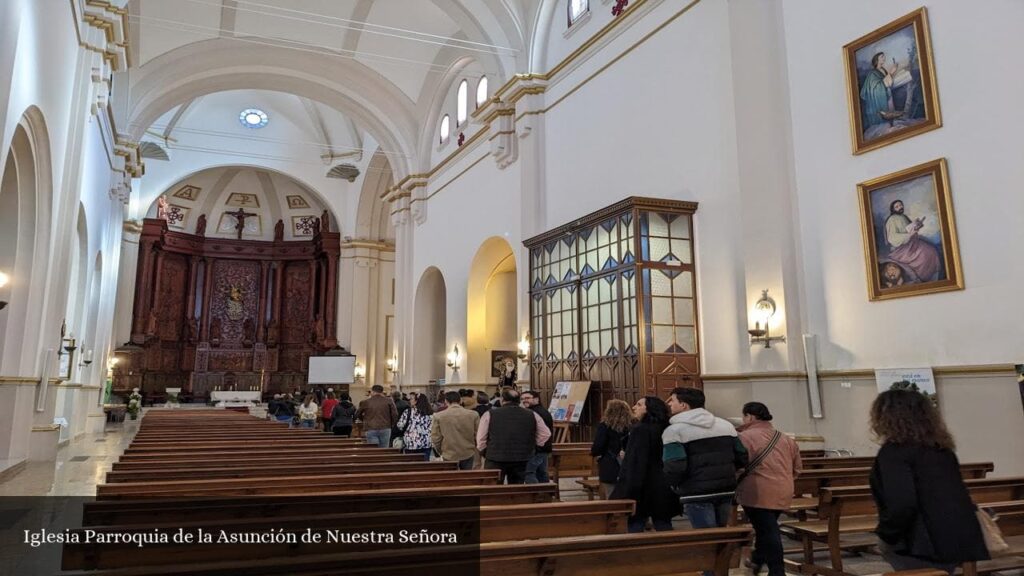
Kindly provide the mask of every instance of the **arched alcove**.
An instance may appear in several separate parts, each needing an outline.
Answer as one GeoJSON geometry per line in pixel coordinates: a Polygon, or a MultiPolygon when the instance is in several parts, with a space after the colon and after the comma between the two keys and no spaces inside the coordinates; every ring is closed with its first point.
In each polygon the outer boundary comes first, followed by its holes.
{"type": "Polygon", "coordinates": [[[88,291],[88,273],[89,267],[87,262],[88,240],[88,227],[86,213],[84,206],[79,204],[78,214],[74,240],[70,254],[69,296],[67,300],[65,317],[69,329],[78,334],[85,334],[81,331],[85,328],[87,309],[85,304],[88,291]]]}
{"type": "Polygon", "coordinates": [[[443,378],[445,374],[446,336],[446,286],[442,273],[436,267],[430,267],[423,274],[418,284],[415,296],[413,326],[413,363],[412,378],[409,384],[416,386],[426,385],[429,380],[443,378]]]}
{"type": "Polygon", "coordinates": [[[476,383],[492,383],[491,358],[493,351],[502,351],[515,353],[518,340],[517,328],[516,267],[515,259],[511,246],[504,238],[492,237],[485,241],[478,250],[471,265],[467,290],[467,358],[465,363],[468,382],[476,383]]]}

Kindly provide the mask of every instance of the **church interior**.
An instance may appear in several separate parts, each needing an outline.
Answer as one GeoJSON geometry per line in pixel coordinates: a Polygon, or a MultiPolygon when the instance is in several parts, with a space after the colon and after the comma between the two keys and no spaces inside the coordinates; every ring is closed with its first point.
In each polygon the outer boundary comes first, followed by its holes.
{"type": "MultiPolygon", "coordinates": [[[[250,532],[351,526],[375,530],[467,530],[467,544],[290,544],[154,547],[91,542],[0,546],[0,573],[23,574],[444,574],[644,575],[686,573],[756,574],[765,562],[757,506],[740,500],[726,526],[702,528],[685,496],[667,531],[645,522],[643,498],[613,498],[625,480],[599,478],[600,458],[632,462],[627,443],[610,457],[594,450],[613,403],[625,401],[638,428],[666,401],[675,427],[680,387],[702,391],[688,403],[738,427],[737,443],[762,404],[784,443],[800,448],[779,522],[788,573],[863,576],[947,565],[965,575],[1023,573],[1024,559],[1024,279],[1021,181],[1024,81],[1015,79],[1011,55],[1024,47],[1024,2],[1008,0],[862,0],[0,0],[0,424],[0,504],[26,497],[77,498],[78,525],[109,531],[236,522],[250,532]],[[940,565],[891,562],[879,522],[882,451],[895,443],[876,412],[888,392],[918,391],[951,439],[966,491],[1011,547],[990,559],[952,558],[930,532],[940,565]],[[423,434],[433,437],[450,392],[469,397],[493,456],[506,427],[488,415],[528,395],[539,400],[551,436],[541,465],[551,481],[521,485],[479,451],[469,470],[455,465],[430,438],[413,459],[408,428],[390,427],[401,444],[374,445],[364,404],[381,395],[416,415],[435,411],[423,434]],[[338,409],[305,419],[301,404],[308,393],[323,408],[345,394],[360,411],[343,437],[331,427],[338,409]],[[1011,217],[994,229],[984,222],[992,206],[1011,217]],[[264,515],[245,511],[243,496],[262,502],[264,515]]],[[[658,433],[655,464],[669,470],[670,435],[658,433]]],[[[773,455],[778,436],[753,465],[732,480],[738,487],[773,455]]],[[[43,527],[35,513],[16,520],[26,532],[43,527]]]]}

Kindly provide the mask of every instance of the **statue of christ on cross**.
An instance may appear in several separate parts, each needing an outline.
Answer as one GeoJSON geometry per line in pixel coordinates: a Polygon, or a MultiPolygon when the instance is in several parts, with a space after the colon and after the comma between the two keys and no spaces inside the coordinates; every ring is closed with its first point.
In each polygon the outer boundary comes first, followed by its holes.
{"type": "Polygon", "coordinates": [[[239,210],[235,212],[227,212],[227,214],[236,218],[237,222],[235,226],[237,234],[237,238],[241,240],[245,225],[245,220],[247,217],[258,216],[255,214],[246,212],[240,207],[239,210]]]}

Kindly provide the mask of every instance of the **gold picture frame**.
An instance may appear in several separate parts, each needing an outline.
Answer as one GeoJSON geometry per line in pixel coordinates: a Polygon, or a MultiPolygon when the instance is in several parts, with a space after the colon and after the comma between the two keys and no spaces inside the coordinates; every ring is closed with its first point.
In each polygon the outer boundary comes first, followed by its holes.
{"type": "Polygon", "coordinates": [[[942,123],[926,8],[922,7],[847,44],[843,48],[846,70],[853,155],[861,154],[941,127],[942,123]]]}
{"type": "Polygon", "coordinates": [[[946,160],[941,158],[858,184],[869,299],[874,301],[963,289],[964,285],[946,160]]]}

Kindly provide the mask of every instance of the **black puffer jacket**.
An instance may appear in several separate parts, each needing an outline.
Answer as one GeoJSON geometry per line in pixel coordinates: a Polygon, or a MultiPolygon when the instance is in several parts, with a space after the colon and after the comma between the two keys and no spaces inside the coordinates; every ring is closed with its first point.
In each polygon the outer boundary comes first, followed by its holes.
{"type": "Polygon", "coordinates": [[[665,471],[669,484],[675,493],[681,496],[724,495],[735,491],[737,472],[748,464],[748,455],[733,425],[702,408],[698,408],[679,413],[672,417],[662,437],[664,445],[663,455],[665,471]]]}

